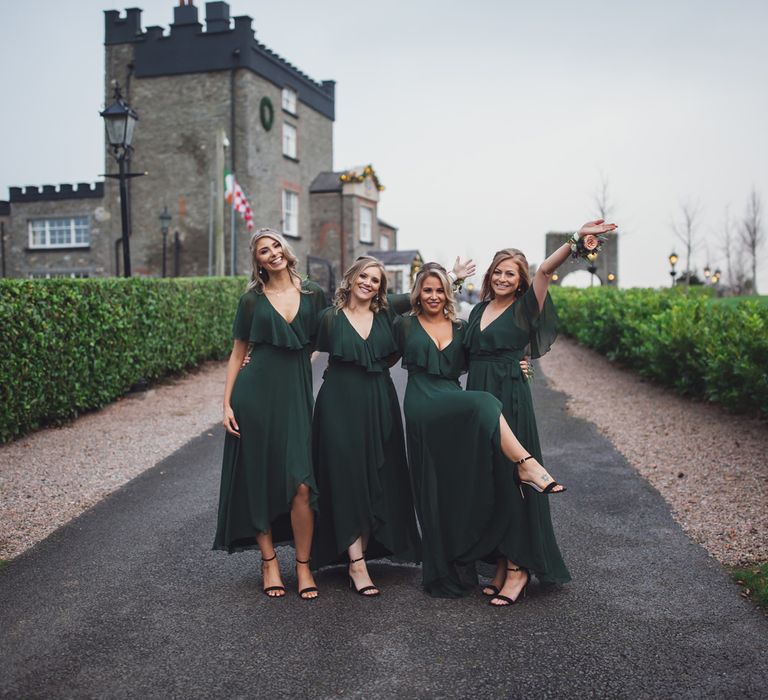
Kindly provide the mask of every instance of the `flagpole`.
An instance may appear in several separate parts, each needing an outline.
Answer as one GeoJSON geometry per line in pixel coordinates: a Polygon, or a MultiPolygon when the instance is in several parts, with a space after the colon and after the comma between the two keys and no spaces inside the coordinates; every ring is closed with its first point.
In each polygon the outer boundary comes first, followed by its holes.
{"type": "Polygon", "coordinates": [[[213,259],[214,237],[214,214],[215,192],[215,184],[212,180],[210,183],[209,208],[209,225],[208,248],[208,276],[212,276],[213,270],[213,259]]]}
{"type": "Polygon", "coordinates": [[[214,236],[214,275],[219,276],[225,276],[224,216],[224,177],[225,161],[224,152],[226,137],[223,131],[219,130],[216,135],[215,166],[216,198],[214,236]]]}
{"type": "MultiPolygon", "coordinates": [[[[230,212],[231,216],[230,235],[230,275],[234,277],[237,273],[236,260],[236,221],[235,198],[233,195],[230,212]]],[[[236,182],[236,178],[234,173],[232,172],[233,182],[236,182]]]]}

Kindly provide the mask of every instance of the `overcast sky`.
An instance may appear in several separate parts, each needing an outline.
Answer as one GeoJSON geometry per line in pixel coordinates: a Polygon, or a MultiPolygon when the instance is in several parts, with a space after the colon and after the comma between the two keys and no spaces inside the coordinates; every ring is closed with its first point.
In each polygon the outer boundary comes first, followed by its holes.
{"type": "MultiPolygon", "coordinates": [[[[472,256],[484,267],[497,248],[520,246],[534,263],[543,259],[545,231],[574,229],[595,214],[594,194],[605,177],[621,239],[619,278],[622,286],[660,286],[669,284],[667,254],[682,250],[671,229],[683,202],[699,206],[695,264],[725,267],[720,233],[727,209],[735,221],[742,217],[753,185],[768,205],[768,2],[764,0],[660,0],[502,1],[390,0],[373,4],[334,0],[231,0],[231,15],[250,14],[259,40],[317,80],[336,79],[335,168],[372,162],[385,186],[379,216],[400,228],[399,248],[418,248],[426,258],[446,260],[454,253],[472,256]]],[[[0,0],[0,199],[6,199],[8,186],[96,180],[103,169],[103,128],[98,112],[103,105],[103,11],[138,4],[143,10],[143,26],[171,24],[174,0],[153,0],[116,4],[102,0],[0,0]]],[[[758,278],[759,290],[768,291],[768,263],[762,262],[758,278]]]]}

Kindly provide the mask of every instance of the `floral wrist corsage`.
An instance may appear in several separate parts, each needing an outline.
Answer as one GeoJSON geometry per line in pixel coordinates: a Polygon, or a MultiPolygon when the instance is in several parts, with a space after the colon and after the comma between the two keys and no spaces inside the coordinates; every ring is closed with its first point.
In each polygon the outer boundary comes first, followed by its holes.
{"type": "Polygon", "coordinates": [[[594,256],[601,251],[603,245],[607,239],[603,234],[588,234],[583,236],[576,232],[566,238],[566,243],[571,247],[571,256],[573,259],[582,258],[588,259],[590,256],[594,256]]]}

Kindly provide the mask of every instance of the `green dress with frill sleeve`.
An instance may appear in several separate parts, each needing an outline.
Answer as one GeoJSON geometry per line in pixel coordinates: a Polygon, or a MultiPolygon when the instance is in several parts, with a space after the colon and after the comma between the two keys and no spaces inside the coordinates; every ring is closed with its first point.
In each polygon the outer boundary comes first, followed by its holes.
{"type": "MultiPolygon", "coordinates": [[[[489,302],[482,302],[476,305],[470,314],[464,342],[468,354],[469,370],[467,381],[467,389],[489,392],[501,401],[505,419],[525,449],[542,464],[542,455],[529,383],[522,376],[519,364],[530,346],[530,358],[535,359],[548,352],[557,335],[557,318],[554,305],[548,293],[541,311],[532,286],[525,293],[484,329],[480,330],[482,314],[489,302]]],[[[508,502],[509,527],[499,544],[497,553],[530,570],[544,583],[565,583],[571,578],[558,547],[551,519],[548,495],[539,493],[524,485],[525,497],[508,502]]]]}
{"type": "Polygon", "coordinates": [[[315,339],[319,314],[326,304],[323,290],[312,281],[303,281],[298,313],[289,324],[275,309],[265,294],[251,290],[242,295],[234,322],[233,337],[251,344],[250,362],[239,371],[232,391],[231,404],[240,432],[239,438],[226,433],[222,469],[217,528],[213,548],[233,552],[257,547],[255,535],[271,531],[274,544],[291,542],[290,511],[292,499],[301,483],[309,487],[311,508],[317,510],[318,491],[313,474],[311,454],[311,430],[313,399],[313,385],[310,358],[315,339]]]}
{"type": "Polygon", "coordinates": [[[316,478],[320,493],[320,505],[312,553],[313,565],[318,567],[347,560],[346,549],[363,533],[369,533],[366,558],[375,559],[384,556],[401,561],[419,562],[420,558],[420,541],[417,529],[398,398],[389,373],[389,359],[398,352],[392,329],[392,312],[385,310],[375,313],[369,336],[364,340],[351,324],[344,312],[331,306],[320,315],[316,349],[329,355],[328,364],[317,398],[313,421],[313,459],[316,478]]]}
{"type": "Polygon", "coordinates": [[[474,562],[493,552],[504,532],[506,508],[498,508],[497,504],[520,493],[514,483],[512,470],[500,459],[499,422],[501,403],[488,393],[462,390],[457,379],[467,368],[462,340],[466,329],[464,320],[454,324],[453,341],[440,352],[415,315],[398,319],[395,324],[396,337],[408,375],[404,404],[408,455],[414,486],[417,512],[422,532],[423,587],[433,597],[460,597],[469,594],[477,584],[474,562]]]}

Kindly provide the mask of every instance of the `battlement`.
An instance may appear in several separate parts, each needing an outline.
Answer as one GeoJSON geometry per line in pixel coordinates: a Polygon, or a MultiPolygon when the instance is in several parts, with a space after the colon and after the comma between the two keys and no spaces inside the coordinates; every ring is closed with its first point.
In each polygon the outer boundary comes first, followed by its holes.
{"type": "Polygon", "coordinates": [[[11,211],[10,206],[10,201],[0,201],[0,216],[9,216],[11,211]]]}
{"type": "Polygon", "coordinates": [[[134,44],[134,75],[139,78],[230,70],[242,68],[248,69],[280,87],[288,87],[296,91],[300,101],[332,120],[335,115],[335,81],[315,81],[286,60],[256,40],[251,16],[231,17],[228,3],[222,1],[206,2],[205,29],[198,19],[198,8],[190,3],[174,7],[174,21],[167,36],[162,27],[148,27],[145,33],[141,28],[141,9],[127,8],[125,18],[116,10],[105,11],[105,46],[129,43],[134,44]]]}
{"type": "Polygon", "coordinates": [[[93,184],[87,183],[68,184],[52,185],[16,187],[9,187],[9,197],[10,203],[31,202],[65,200],[102,198],[104,194],[104,182],[98,182],[93,184]]]}

